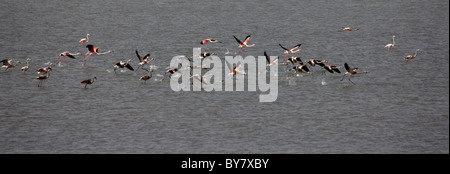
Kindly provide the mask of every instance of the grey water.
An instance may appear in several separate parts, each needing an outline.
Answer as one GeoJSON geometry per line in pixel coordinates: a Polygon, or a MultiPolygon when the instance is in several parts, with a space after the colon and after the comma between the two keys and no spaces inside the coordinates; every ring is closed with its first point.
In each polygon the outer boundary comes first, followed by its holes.
{"type": "Polygon", "coordinates": [[[152,154],[181,153],[291,153],[295,154],[376,153],[449,153],[449,2],[441,0],[413,0],[409,1],[391,0],[368,1],[364,0],[248,1],[155,1],[133,0],[62,1],[44,0],[32,1],[17,0],[0,2],[0,59],[8,58],[23,63],[0,73],[0,153],[143,153],[152,154]],[[232,54],[238,50],[234,35],[241,39],[251,34],[250,44],[257,45],[246,49],[245,55],[263,56],[263,52],[283,58],[283,51],[278,44],[288,47],[301,43],[301,51],[294,54],[305,59],[326,59],[329,64],[341,66],[345,63],[370,73],[350,76],[355,85],[346,79],[341,82],[342,74],[325,73],[320,67],[311,67],[313,73],[295,75],[285,70],[286,65],[279,65],[278,97],[275,102],[259,102],[260,91],[173,91],[168,80],[161,81],[173,57],[179,55],[192,56],[192,49],[200,46],[200,40],[214,38],[224,43],[208,43],[209,51],[222,58],[228,50],[232,54]],[[89,57],[83,69],[83,56],[76,56],[76,59],[64,58],[68,63],[53,67],[49,77],[39,89],[35,71],[49,62],[56,63],[59,54],[65,51],[86,53],[87,49],[77,41],[91,33],[89,43],[99,48],[99,52],[114,50],[111,54],[89,57]],[[112,71],[116,61],[132,59],[131,65],[137,68],[136,48],[142,56],[148,53],[155,57],[153,78],[143,84],[139,79],[146,71],[135,72],[124,70],[112,71]],[[99,80],[85,88],[80,81],[94,76],[99,80]],[[422,50],[417,57],[407,62],[402,57],[414,53],[417,48],[422,50]],[[396,36],[395,45],[389,54],[384,46],[392,42],[392,35],[396,36]],[[23,73],[19,69],[26,64],[26,58],[31,58],[29,71],[23,73]],[[359,28],[355,31],[336,32],[342,27],[359,28]]]}

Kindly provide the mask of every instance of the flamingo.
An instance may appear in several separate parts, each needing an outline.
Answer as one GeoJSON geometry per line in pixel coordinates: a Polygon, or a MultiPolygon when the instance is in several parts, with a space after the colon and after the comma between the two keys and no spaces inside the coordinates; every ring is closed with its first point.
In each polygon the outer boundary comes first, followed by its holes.
{"type": "Polygon", "coordinates": [[[93,84],[95,79],[96,81],[97,79],[95,76],[91,79],[86,79],[81,81],[81,84],[85,84],[84,88],[87,88],[87,85],[93,84]]]}
{"type": "Polygon", "coordinates": [[[408,61],[416,57],[421,50],[419,49],[417,49],[414,55],[408,55],[403,58],[407,61],[408,61]]]}
{"type": "Polygon", "coordinates": [[[5,71],[6,71],[10,68],[12,68],[20,64],[21,63],[20,61],[16,61],[15,64],[12,64],[12,60],[14,59],[4,59],[0,61],[1,62],[3,63],[2,68],[5,68],[4,72],[5,71]]]}
{"type": "Polygon", "coordinates": [[[337,72],[337,73],[341,73],[339,69],[340,68],[342,67],[339,66],[329,65],[325,65],[322,67],[328,71],[328,72],[332,73],[337,72]]]}
{"type": "Polygon", "coordinates": [[[49,66],[45,67],[42,67],[37,70],[38,75],[39,74],[42,73],[47,73],[53,69],[49,66]]]}
{"type": "Polygon", "coordinates": [[[392,42],[394,42],[386,45],[385,44],[385,48],[388,48],[388,52],[391,52],[391,48],[395,46],[395,35],[392,36],[392,42]]]}
{"type": "Polygon", "coordinates": [[[127,62],[120,61],[115,64],[114,67],[114,72],[116,72],[116,69],[121,68],[125,68],[125,67],[132,71],[134,71],[134,70],[130,64],[128,63],[132,61],[130,58],[127,62]]]}
{"type": "Polygon", "coordinates": [[[270,56],[267,55],[266,51],[264,51],[264,54],[266,58],[267,62],[267,66],[271,66],[275,64],[278,60],[278,58],[274,60],[272,60],[271,61],[270,56]]]}
{"type": "Polygon", "coordinates": [[[308,67],[306,66],[308,65],[303,65],[299,66],[297,65],[294,67],[292,68],[297,72],[302,72],[309,73],[310,71],[308,67]]]}
{"type": "Polygon", "coordinates": [[[245,72],[241,72],[239,69],[241,68],[242,64],[239,62],[238,61],[237,66],[233,66],[233,68],[230,67],[232,67],[229,62],[226,62],[228,67],[229,68],[231,72],[228,74],[231,75],[235,76],[237,72],[238,73],[242,75],[246,75],[246,74],[245,72]]]}
{"type": "MultiPolygon", "coordinates": [[[[139,61],[139,65],[136,71],[137,71],[146,64],[147,64],[156,58],[153,58],[149,60],[150,53],[149,53],[143,57],[140,56],[138,52],[138,50],[137,50],[135,51],[138,58],[140,62],[139,61]]],[[[145,69],[143,70],[147,70],[147,71],[149,70],[145,69]]]]}
{"type": "Polygon", "coordinates": [[[176,68],[173,68],[169,69],[165,72],[162,80],[164,80],[167,73],[171,73],[169,75],[169,78],[171,78],[171,75],[178,71],[180,71],[176,68]]]}
{"type": "Polygon", "coordinates": [[[200,42],[200,43],[203,47],[204,45],[206,49],[208,49],[206,45],[207,45],[208,42],[218,43],[222,43],[222,42],[212,38],[208,38],[210,39],[205,39],[200,42]]]}
{"type": "MultiPolygon", "coordinates": [[[[353,31],[353,30],[353,29],[349,27],[342,27],[342,29],[338,30],[337,31],[337,32],[344,31],[353,31]]],[[[357,29],[358,28],[354,29],[355,30],[359,30],[357,29]]]]}
{"type": "Polygon", "coordinates": [[[89,38],[90,34],[87,34],[86,37],[87,38],[83,38],[79,41],[81,45],[82,45],[87,42],[89,42],[89,38]]]}
{"type": "Polygon", "coordinates": [[[284,47],[280,44],[278,45],[285,50],[284,55],[285,53],[285,58],[287,58],[288,54],[293,53],[297,53],[295,52],[301,51],[301,49],[297,49],[302,45],[300,44],[298,44],[293,47],[294,48],[288,49],[284,47]]]}
{"type": "Polygon", "coordinates": [[[139,80],[143,80],[145,85],[146,81],[152,78],[152,74],[153,70],[150,70],[149,73],[149,75],[147,75],[141,76],[139,80]]]}
{"type": "Polygon", "coordinates": [[[249,45],[247,43],[249,40],[251,36],[252,35],[248,35],[245,39],[244,42],[242,42],[237,38],[233,35],[233,36],[239,44],[238,48],[240,48],[236,53],[236,54],[245,47],[251,47],[255,46],[255,44],[249,45]]]}
{"type": "Polygon", "coordinates": [[[41,85],[43,81],[48,79],[49,77],[50,72],[49,74],[50,70],[51,71],[51,67],[50,69],[49,68],[47,72],[46,70],[46,75],[40,75],[34,78],[34,79],[39,80],[38,87],[41,87],[41,85]]]}
{"type": "Polygon", "coordinates": [[[216,55],[216,53],[206,52],[202,52],[200,55],[201,59],[203,59],[210,56],[215,55],[216,55]]]}
{"type": "Polygon", "coordinates": [[[322,67],[325,66],[325,63],[329,62],[326,60],[309,59],[307,63],[314,67],[316,64],[322,67]]]}
{"type": "Polygon", "coordinates": [[[70,58],[75,59],[75,57],[73,56],[78,55],[82,55],[81,53],[77,53],[75,54],[68,52],[62,52],[64,53],[60,53],[58,58],[57,65],[60,61],[60,60],[65,63],[68,64],[66,61],[64,61],[63,57],[66,56],[70,58]]]}
{"type": "Polygon", "coordinates": [[[301,57],[291,56],[293,57],[288,58],[287,60],[291,62],[292,64],[296,64],[294,63],[299,62],[299,64],[303,65],[303,60],[302,62],[301,57]]]}
{"type": "MultiPolygon", "coordinates": [[[[341,80],[342,81],[344,79],[345,75],[349,75],[358,74],[368,73],[367,71],[361,72],[357,72],[355,71],[359,68],[352,68],[346,63],[345,62],[344,66],[347,71],[346,74],[345,72],[341,80]]],[[[355,85],[356,85],[355,83],[350,80],[350,76],[348,79],[348,80],[355,85]]]]}
{"type": "Polygon", "coordinates": [[[111,50],[101,53],[98,52],[98,48],[100,47],[95,47],[94,49],[94,45],[90,44],[89,44],[85,47],[88,48],[88,52],[82,56],[84,56],[84,58],[83,63],[84,61],[83,68],[86,64],[86,59],[91,55],[102,55],[107,54],[113,52],[113,50],[111,50]]]}
{"type": "Polygon", "coordinates": [[[24,72],[26,72],[29,68],[29,61],[31,61],[31,59],[29,58],[25,59],[27,60],[26,64],[27,62],[27,65],[22,67],[20,70],[24,72]]]}

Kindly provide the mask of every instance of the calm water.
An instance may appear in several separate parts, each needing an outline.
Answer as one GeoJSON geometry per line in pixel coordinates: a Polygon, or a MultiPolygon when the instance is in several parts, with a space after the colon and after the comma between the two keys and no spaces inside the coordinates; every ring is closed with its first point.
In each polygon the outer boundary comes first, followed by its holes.
{"type": "Polygon", "coordinates": [[[14,0],[0,3],[0,58],[13,58],[23,63],[19,66],[0,73],[0,153],[449,153],[449,2],[441,0],[390,1],[386,0],[370,1],[349,0],[335,1],[268,1],[234,2],[126,1],[30,1],[14,0]],[[237,45],[232,35],[243,38],[249,34],[253,35],[250,42],[257,45],[247,49],[247,55],[262,56],[263,50],[274,56],[283,56],[279,43],[287,47],[302,43],[300,55],[304,59],[315,58],[328,60],[330,64],[343,66],[344,62],[370,73],[352,77],[353,85],[348,80],[340,81],[342,75],[334,74],[323,75],[317,66],[312,74],[293,77],[283,71],[284,66],[280,65],[278,100],[272,103],[258,102],[260,92],[175,92],[170,89],[168,81],[159,81],[174,55],[192,55],[192,48],[197,47],[202,39],[211,38],[222,40],[222,44],[209,43],[210,50],[222,58],[227,50],[231,52],[237,51],[237,45]],[[62,67],[54,67],[49,80],[45,81],[42,88],[37,87],[38,82],[32,79],[37,75],[35,70],[49,62],[56,62],[58,54],[65,51],[84,53],[88,51],[77,42],[88,33],[92,34],[89,42],[100,48],[100,52],[112,49],[115,53],[89,57],[86,68],[82,68],[82,56],[76,59],[64,58],[70,63],[62,67]],[[137,67],[136,48],[142,55],[149,53],[156,58],[154,77],[144,85],[137,79],[146,72],[123,71],[114,75],[113,66],[119,60],[133,59],[132,66],[137,67]],[[80,80],[96,76],[99,80],[85,90],[80,80]],[[413,53],[417,49],[424,50],[414,59],[405,64],[403,57],[413,53]],[[27,57],[31,57],[30,70],[25,73],[19,72],[27,57]],[[390,54],[383,45],[392,43],[392,34],[396,35],[396,44],[390,54]],[[360,29],[352,32],[335,32],[345,26],[360,29]]]}

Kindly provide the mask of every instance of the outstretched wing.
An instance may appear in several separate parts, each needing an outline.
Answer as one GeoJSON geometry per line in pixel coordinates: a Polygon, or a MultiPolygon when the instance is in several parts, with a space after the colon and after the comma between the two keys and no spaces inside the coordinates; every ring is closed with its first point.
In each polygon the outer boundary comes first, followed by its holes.
{"type": "Polygon", "coordinates": [[[350,68],[348,64],[346,62],[344,65],[345,68],[349,73],[350,69],[350,68]]]}
{"type": "Polygon", "coordinates": [[[270,58],[267,54],[265,50],[264,53],[264,54],[268,63],[268,64],[272,64],[272,60],[270,58]]]}
{"type": "Polygon", "coordinates": [[[73,55],[69,54],[66,55],[66,56],[73,59],[76,59],[73,55]]]}
{"type": "Polygon", "coordinates": [[[233,36],[240,45],[244,44],[237,38],[233,35],[233,36]]]}
{"type": "Polygon", "coordinates": [[[248,44],[247,43],[249,40],[251,36],[252,35],[249,35],[245,38],[244,43],[244,44],[248,44]]]}
{"type": "Polygon", "coordinates": [[[126,67],[127,68],[132,71],[134,71],[134,70],[130,64],[127,64],[126,67]]]}
{"type": "Polygon", "coordinates": [[[138,58],[141,63],[143,60],[143,59],[139,54],[137,49],[136,51],[135,51],[138,58]]]}
{"type": "Polygon", "coordinates": [[[290,51],[288,49],[284,47],[280,44],[279,45],[280,47],[287,51],[290,51]]]}
{"type": "Polygon", "coordinates": [[[87,47],[89,51],[93,52],[93,50],[94,46],[92,44],[88,44],[87,46],[86,44],[86,49],[87,47]]]}
{"type": "Polygon", "coordinates": [[[294,50],[297,49],[302,45],[300,44],[299,44],[295,46],[290,50],[294,50]]]}

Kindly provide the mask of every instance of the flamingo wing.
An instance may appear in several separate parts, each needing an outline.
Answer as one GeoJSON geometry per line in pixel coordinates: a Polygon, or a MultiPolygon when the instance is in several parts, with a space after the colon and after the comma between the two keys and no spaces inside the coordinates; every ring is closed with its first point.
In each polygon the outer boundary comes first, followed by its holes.
{"type": "Polygon", "coordinates": [[[297,49],[302,45],[300,44],[299,44],[295,46],[290,50],[294,50],[297,49]]]}
{"type": "Polygon", "coordinates": [[[268,63],[268,64],[272,64],[272,60],[270,58],[267,54],[265,50],[264,53],[264,54],[268,63]]]}
{"type": "Polygon", "coordinates": [[[86,83],[90,83],[90,79],[84,79],[86,80],[82,80],[81,83],[81,84],[86,83]]]}
{"type": "Polygon", "coordinates": [[[339,69],[337,68],[333,68],[334,71],[338,73],[341,73],[339,69]]]}
{"type": "Polygon", "coordinates": [[[8,59],[4,59],[0,61],[1,62],[4,64],[2,65],[9,66],[8,59]]]}
{"type": "Polygon", "coordinates": [[[142,62],[142,58],[139,54],[137,49],[135,52],[140,62],[142,62]]]}
{"type": "Polygon", "coordinates": [[[243,43],[237,38],[233,35],[233,36],[240,45],[243,45],[243,43]]]}
{"type": "Polygon", "coordinates": [[[87,46],[86,44],[86,48],[88,48],[89,52],[94,52],[94,46],[92,44],[88,44],[87,46]]]}
{"type": "Polygon", "coordinates": [[[132,71],[134,71],[133,67],[129,64],[128,63],[125,67],[132,71]]]}
{"type": "Polygon", "coordinates": [[[69,54],[66,55],[66,56],[73,59],[76,59],[73,55],[69,54]]]}
{"type": "Polygon", "coordinates": [[[249,35],[245,38],[244,43],[244,44],[248,44],[247,43],[249,40],[251,36],[252,35],[249,35]]]}
{"type": "Polygon", "coordinates": [[[287,51],[290,51],[288,49],[284,47],[280,44],[279,45],[280,47],[287,51]]]}
{"type": "Polygon", "coordinates": [[[349,72],[351,71],[351,69],[347,63],[344,64],[345,69],[349,72]]]}
{"type": "Polygon", "coordinates": [[[306,72],[309,72],[310,71],[308,67],[304,65],[302,65],[301,68],[303,70],[306,72]]]}

